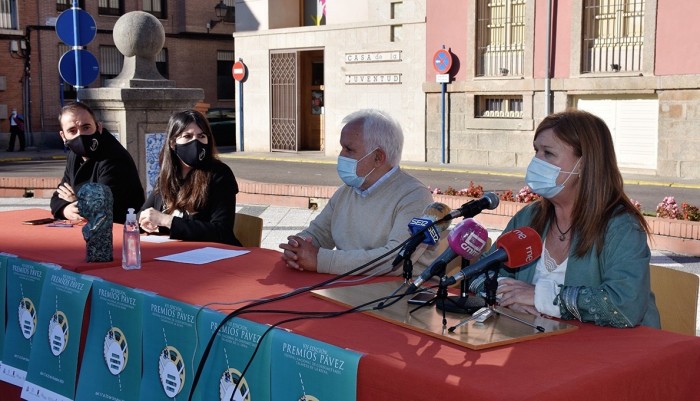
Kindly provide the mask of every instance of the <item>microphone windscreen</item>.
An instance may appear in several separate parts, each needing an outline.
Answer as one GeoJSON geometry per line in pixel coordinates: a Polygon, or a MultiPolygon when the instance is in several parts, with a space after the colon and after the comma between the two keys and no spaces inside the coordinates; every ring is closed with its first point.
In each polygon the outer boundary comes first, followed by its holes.
{"type": "MultiPolygon", "coordinates": [[[[451,212],[451,208],[447,205],[443,203],[438,202],[434,202],[425,207],[423,214],[423,218],[427,218],[429,216],[432,221],[437,221],[441,219],[447,215],[451,212]]],[[[440,232],[444,232],[449,226],[450,222],[448,220],[436,225],[440,232]]]]}
{"type": "Polygon", "coordinates": [[[503,249],[507,254],[507,260],[503,263],[510,268],[518,268],[527,264],[535,260],[541,256],[542,250],[542,241],[540,235],[530,227],[524,226],[510,231],[503,234],[497,239],[496,244],[497,248],[503,249]]]}
{"type": "Polygon", "coordinates": [[[488,232],[484,227],[471,218],[467,218],[455,226],[450,232],[448,236],[448,243],[451,249],[460,256],[466,259],[471,259],[477,256],[484,248],[488,240],[488,232]]]}

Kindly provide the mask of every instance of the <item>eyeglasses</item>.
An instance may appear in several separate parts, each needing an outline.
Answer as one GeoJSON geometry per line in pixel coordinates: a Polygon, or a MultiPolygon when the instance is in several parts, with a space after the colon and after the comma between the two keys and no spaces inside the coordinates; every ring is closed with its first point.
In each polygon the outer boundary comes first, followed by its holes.
{"type": "Polygon", "coordinates": [[[208,139],[207,135],[202,132],[196,134],[190,133],[183,133],[179,134],[176,138],[176,140],[182,139],[188,142],[194,139],[198,140],[203,141],[208,139]]]}

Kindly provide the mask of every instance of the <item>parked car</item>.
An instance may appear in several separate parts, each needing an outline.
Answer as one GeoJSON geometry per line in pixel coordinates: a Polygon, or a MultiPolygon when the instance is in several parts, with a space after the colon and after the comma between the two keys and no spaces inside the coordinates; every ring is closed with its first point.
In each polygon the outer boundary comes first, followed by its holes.
{"type": "Polygon", "coordinates": [[[226,146],[233,146],[236,151],[236,116],[233,108],[211,108],[206,112],[206,116],[209,121],[217,147],[226,146]]]}

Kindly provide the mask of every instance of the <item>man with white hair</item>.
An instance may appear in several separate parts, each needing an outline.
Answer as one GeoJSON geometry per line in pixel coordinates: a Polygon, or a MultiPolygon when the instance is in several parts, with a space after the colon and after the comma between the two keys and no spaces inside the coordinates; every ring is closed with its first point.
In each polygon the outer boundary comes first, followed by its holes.
{"type": "MultiPolygon", "coordinates": [[[[279,244],[283,251],[282,258],[290,268],[323,273],[342,274],[368,262],[394,248],[409,237],[410,233],[407,226],[413,217],[421,216],[423,209],[432,202],[431,192],[422,183],[399,168],[403,142],[402,128],[392,117],[381,111],[367,109],[355,112],[344,118],[340,141],[342,149],[338,158],[337,171],[344,184],[334,194],[327,205],[305,230],[296,235],[289,236],[287,243],[279,244]]],[[[375,269],[367,270],[364,274],[389,273],[394,254],[374,264],[375,269]]],[[[392,274],[400,274],[402,269],[398,269],[392,274]]]]}

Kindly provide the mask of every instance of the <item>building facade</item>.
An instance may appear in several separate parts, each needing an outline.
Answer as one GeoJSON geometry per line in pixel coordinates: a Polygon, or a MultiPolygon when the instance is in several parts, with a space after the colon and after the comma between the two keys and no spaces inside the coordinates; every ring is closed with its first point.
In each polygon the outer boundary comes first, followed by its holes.
{"type": "MultiPolygon", "coordinates": [[[[157,17],[164,26],[166,37],[164,47],[156,59],[158,70],[164,77],[175,82],[180,88],[204,88],[205,98],[200,100],[207,106],[234,109],[235,86],[231,73],[234,54],[232,34],[235,27],[233,0],[225,0],[218,16],[216,8],[220,0],[79,0],[78,5],[95,19],[97,31],[94,39],[84,48],[94,55],[99,64],[99,76],[87,87],[94,88],[102,86],[106,80],[114,78],[121,72],[123,57],[114,44],[112,33],[114,25],[120,16],[131,11],[145,11],[157,17]]],[[[0,141],[7,141],[9,129],[8,111],[15,107],[25,116],[30,133],[28,146],[51,146],[59,142],[57,114],[63,102],[77,98],[77,89],[63,82],[58,67],[60,58],[71,48],[59,39],[55,27],[59,15],[71,8],[73,0],[0,0],[0,47],[3,53],[0,69],[0,141]]]]}
{"type": "Polygon", "coordinates": [[[318,151],[333,156],[339,153],[340,121],[348,114],[361,108],[377,108],[385,110],[399,120],[405,131],[404,159],[425,160],[425,94],[422,89],[425,79],[425,0],[392,1],[388,0],[282,0],[240,1],[236,2],[236,60],[241,59],[247,65],[248,75],[242,86],[242,113],[238,117],[245,140],[245,151],[272,152],[318,151]]]}
{"type": "MultiPolygon", "coordinates": [[[[484,0],[466,1],[436,0],[430,2],[427,12],[427,46],[430,50],[447,43],[459,65],[451,70],[452,80],[447,86],[449,105],[447,124],[450,162],[476,165],[525,168],[532,157],[532,133],[538,122],[547,114],[573,107],[590,111],[606,121],[613,135],[619,165],[623,171],[683,179],[700,179],[700,45],[693,40],[700,29],[694,18],[700,14],[700,3],[692,0],[484,0]]],[[[441,84],[435,83],[435,72],[426,64],[426,159],[436,161],[440,153],[440,120],[441,84]]]]}
{"type": "Polygon", "coordinates": [[[363,107],[383,108],[398,118],[405,132],[404,160],[440,162],[524,169],[532,156],[532,134],[539,121],[549,113],[575,107],[591,111],[606,120],[614,137],[619,165],[626,172],[693,180],[700,177],[700,45],[693,40],[700,28],[693,18],[700,14],[700,3],[693,0],[433,0],[364,0],[237,0],[236,59],[243,59],[250,71],[243,87],[242,113],[246,151],[321,151],[328,155],[338,154],[339,122],[349,112],[363,107]],[[436,54],[444,48],[451,54],[448,82],[443,85],[444,75],[434,67],[436,54]]]}

